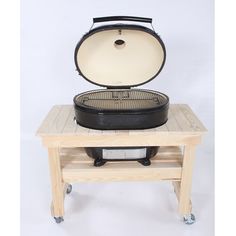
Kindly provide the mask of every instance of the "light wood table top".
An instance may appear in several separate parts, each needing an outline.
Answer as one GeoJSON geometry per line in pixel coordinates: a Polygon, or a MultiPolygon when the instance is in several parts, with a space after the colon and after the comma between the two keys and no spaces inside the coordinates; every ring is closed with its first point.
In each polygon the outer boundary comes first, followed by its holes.
{"type": "MultiPolygon", "coordinates": [[[[157,145],[149,140],[154,138],[160,142],[161,145],[185,144],[184,137],[188,138],[192,137],[192,139],[201,137],[206,131],[205,127],[193,112],[189,106],[185,104],[171,104],[169,110],[168,121],[163,125],[159,127],[149,129],[137,130],[98,130],[86,128],[76,124],[74,120],[74,109],[72,105],[57,105],[53,106],[37,131],[37,135],[42,137],[46,146],[77,146],[79,145],[71,142],[76,139],[83,147],[90,146],[100,146],[105,144],[112,146],[134,146],[135,139],[140,145],[157,145]],[[181,135],[182,141],[179,140],[180,143],[171,143],[171,140],[175,139],[181,135]],[[70,145],[66,141],[70,140],[71,141],[70,145]],[[168,138],[168,144],[165,144],[168,138]],[[129,141],[127,144],[127,137],[129,141]]],[[[198,143],[200,141],[194,140],[198,143]]]]}

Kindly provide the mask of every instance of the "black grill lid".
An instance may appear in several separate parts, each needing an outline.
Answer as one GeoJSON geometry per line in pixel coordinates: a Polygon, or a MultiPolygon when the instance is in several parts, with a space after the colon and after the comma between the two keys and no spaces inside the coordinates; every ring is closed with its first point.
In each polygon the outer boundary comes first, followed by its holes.
{"type": "Polygon", "coordinates": [[[81,76],[90,82],[101,86],[113,88],[131,87],[140,85],[146,83],[156,77],[162,69],[164,65],[166,56],[164,44],[158,35],[151,29],[140,25],[118,24],[112,24],[95,28],[83,36],[76,47],[74,57],[76,66],[81,76]]]}

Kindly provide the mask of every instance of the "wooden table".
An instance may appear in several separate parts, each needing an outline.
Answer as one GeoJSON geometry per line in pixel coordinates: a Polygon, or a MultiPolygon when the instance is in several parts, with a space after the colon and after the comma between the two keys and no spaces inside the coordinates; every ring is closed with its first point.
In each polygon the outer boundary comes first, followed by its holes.
{"type": "Polygon", "coordinates": [[[206,129],[188,106],[183,104],[171,104],[169,111],[168,122],[160,127],[142,130],[112,130],[104,131],[89,129],[75,124],[74,119],[74,111],[72,105],[57,105],[52,108],[38,130],[37,135],[41,137],[43,145],[48,149],[49,162],[51,178],[52,194],[52,214],[58,224],[63,221],[64,211],[64,201],[65,193],[71,192],[71,183],[83,181],[99,181],[164,180],[168,180],[172,181],[179,205],[178,208],[179,212],[184,218],[185,223],[190,224],[196,220],[191,212],[191,202],[190,198],[191,192],[192,172],[196,145],[200,143],[202,136],[206,131],[206,129]],[[93,161],[84,152],[83,147],[98,147],[101,146],[107,146],[111,147],[122,146],[161,146],[157,155],[153,158],[151,166],[143,166],[136,162],[109,162],[101,167],[93,167],[93,161]]]}

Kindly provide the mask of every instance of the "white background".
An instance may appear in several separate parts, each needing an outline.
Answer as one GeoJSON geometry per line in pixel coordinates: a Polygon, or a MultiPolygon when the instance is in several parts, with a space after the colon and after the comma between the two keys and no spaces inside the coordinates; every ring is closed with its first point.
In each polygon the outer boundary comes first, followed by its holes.
{"type": "Polygon", "coordinates": [[[213,1],[194,0],[172,1],[93,1],[47,1],[43,0],[39,1],[22,0],[21,25],[21,209],[22,235],[106,235],[110,234],[115,235],[173,235],[189,235],[213,235],[214,201],[214,175],[214,74],[213,69],[214,53],[214,18],[213,1]],[[73,59],[74,48],[81,36],[86,33],[91,25],[93,16],[132,15],[152,17],[154,27],[164,42],[167,50],[167,60],[163,70],[156,79],[141,87],[160,91],[169,95],[171,103],[188,103],[206,126],[208,131],[197,151],[193,180],[193,189],[192,193],[193,211],[197,218],[196,224],[189,227],[183,224],[177,213],[177,203],[171,185],[167,183],[117,183],[95,184],[78,184],[74,186],[74,190],[66,200],[66,209],[65,222],[60,225],[56,225],[51,218],[49,209],[50,201],[50,185],[46,150],[41,145],[39,139],[35,137],[35,132],[48,111],[54,104],[72,104],[73,96],[80,92],[96,88],[97,87],[80,78],[75,70],[73,59]]]}

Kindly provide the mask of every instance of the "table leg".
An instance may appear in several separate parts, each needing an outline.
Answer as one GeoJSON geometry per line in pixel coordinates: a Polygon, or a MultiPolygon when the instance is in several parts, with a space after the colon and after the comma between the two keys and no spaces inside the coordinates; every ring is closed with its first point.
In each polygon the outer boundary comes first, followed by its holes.
{"type": "Polygon", "coordinates": [[[59,148],[48,148],[49,163],[51,180],[52,198],[52,209],[51,207],[53,217],[60,217],[62,218],[64,214],[64,185],[62,179],[61,167],[60,162],[59,148]]]}
{"type": "Polygon", "coordinates": [[[183,161],[181,181],[174,184],[175,190],[177,190],[178,194],[179,202],[179,212],[182,216],[186,216],[190,215],[192,210],[191,197],[192,172],[195,154],[195,146],[193,145],[186,145],[184,149],[183,161]]]}

